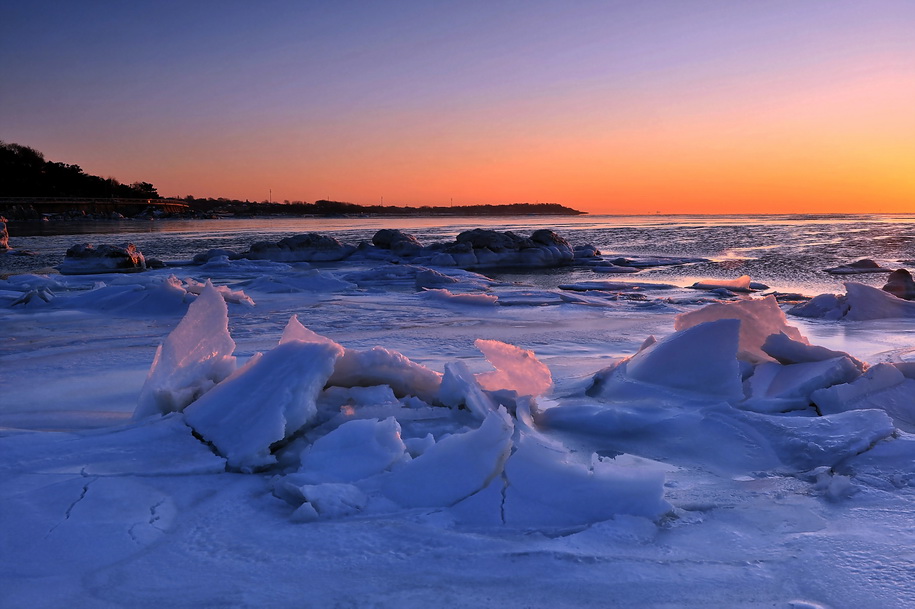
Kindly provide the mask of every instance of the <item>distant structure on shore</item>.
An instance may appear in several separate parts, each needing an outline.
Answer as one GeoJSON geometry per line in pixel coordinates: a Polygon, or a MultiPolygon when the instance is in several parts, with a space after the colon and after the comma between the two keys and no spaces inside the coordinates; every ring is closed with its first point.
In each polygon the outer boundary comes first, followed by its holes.
{"type": "Polygon", "coordinates": [[[87,174],[77,165],[47,161],[42,153],[30,147],[0,142],[0,214],[11,220],[62,219],[118,219],[128,217],[191,217],[196,218],[270,216],[400,216],[498,216],[521,215],[581,215],[585,213],[556,203],[517,203],[498,205],[431,206],[407,207],[376,205],[365,206],[346,202],[324,200],[308,203],[299,201],[282,203],[245,201],[223,198],[196,198],[192,196],[168,199],[161,197],[151,183],[139,181],[126,186],[113,178],[103,178],[87,174]]]}

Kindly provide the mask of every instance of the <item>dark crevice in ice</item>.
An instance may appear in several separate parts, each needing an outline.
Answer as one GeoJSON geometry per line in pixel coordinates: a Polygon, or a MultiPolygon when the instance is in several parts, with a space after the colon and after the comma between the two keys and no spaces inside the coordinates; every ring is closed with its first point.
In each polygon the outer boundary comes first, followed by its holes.
{"type": "Polygon", "coordinates": [[[504,468],[501,473],[501,478],[502,486],[501,490],[500,513],[500,520],[501,524],[505,525],[506,521],[505,516],[505,509],[506,493],[509,485],[509,481],[506,474],[504,468]]]}
{"type": "Polygon", "coordinates": [[[81,476],[87,479],[81,490],[80,494],[68,507],[65,512],[64,519],[59,522],[49,529],[46,537],[50,535],[54,530],[69,519],[75,506],[83,500],[87,496],[90,485],[98,479],[97,477],[91,477],[85,472],[85,468],[83,468],[80,473],[81,476]]]}

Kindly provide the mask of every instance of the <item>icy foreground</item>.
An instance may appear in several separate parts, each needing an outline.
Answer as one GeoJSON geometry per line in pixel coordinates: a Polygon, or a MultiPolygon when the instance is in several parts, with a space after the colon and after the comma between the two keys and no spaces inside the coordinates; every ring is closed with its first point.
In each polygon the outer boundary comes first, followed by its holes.
{"type": "Polygon", "coordinates": [[[8,292],[50,291],[57,296],[12,306],[1,320],[13,339],[46,327],[29,353],[3,351],[3,391],[22,408],[5,410],[0,434],[2,601],[10,606],[341,606],[596,606],[657,607],[906,607],[915,592],[915,582],[905,550],[915,542],[910,522],[915,482],[915,369],[911,363],[913,327],[896,319],[894,335],[864,334],[881,344],[837,342],[833,322],[793,326],[772,297],[755,297],[704,306],[655,307],[588,292],[579,303],[525,288],[500,286],[474,275],[395,266],[340,273],[228,259],[208,267],[217,284],[157,276],[77,289],[70,279],[24,276],[7,283],[8,292]],[[507,307],[425,296],[436,284],[455,294],[490,296],[507,307]]]}

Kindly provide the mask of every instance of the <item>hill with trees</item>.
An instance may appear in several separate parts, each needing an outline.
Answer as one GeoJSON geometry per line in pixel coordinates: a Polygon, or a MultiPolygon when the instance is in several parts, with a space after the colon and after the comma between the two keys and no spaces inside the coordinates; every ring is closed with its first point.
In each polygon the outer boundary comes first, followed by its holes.
{"type": "Polygon", "coordinates": [[[103,178],[85,173],[79,165],[48,161],[42,153],[28,146],[0,141],[0,197],[45,197],[158,199],[160,197],[153,185],[147,182],[137,182],[126,185],[113,178],[103,178]]]}
{"type": "MultiPolygon", "coordinates": [[[[22,219],[41,217],[37,203],[31,204],[27,199],[73,199],[73,206],[80,206],[79,199],[99,199],[124,200],[123,210],[137,210],[137,200],[164,200],[150,182],[136,182],[126,185],[113,178],[103,178],[85,173],[79,165],[48,161],[42,153],[28,146],[0,141],[0,208],[5,208],[8,215],[22,219]]],[[[182,214],[200,217],[210,217],[215,215],[260,216],[280,215],[285,216],[311,215],[324,216],[440,216],[559,215],[578,215],[584,213],[556,203],[528,203],[409,207],[373,205],[368,206],[339,201],[319,200],[313,203],[299,201],[279,203],[265,201],[255,202],[224,198],[201,198],[187,196],[174,201],[188,206],[182,214]]]]}

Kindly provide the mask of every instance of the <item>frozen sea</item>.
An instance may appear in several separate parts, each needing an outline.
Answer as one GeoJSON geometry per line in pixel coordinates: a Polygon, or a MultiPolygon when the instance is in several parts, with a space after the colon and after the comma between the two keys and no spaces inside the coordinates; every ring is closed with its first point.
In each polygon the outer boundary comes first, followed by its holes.
{"type": "Polygon", "coordinates": [[[0,291],[0,607],[575,607],[907,608],[915,598],[915,368],[915,317],[904,314],[859,321],[785,317],[768,293],[841,294],[844,280],[882,286],[887,274],[836,276],[822,270],[869,257],[885,267],[915,269],[915,215],[873,216],[610,216],[438,219],[242,219],[10,225],[10,246],[34,255],[0,255],[0,291]],[[681,257],[707,260],[612,277],[585,267],[466,274],[447,268],[448,292],[420,289],[416,268],[379,259],[313,264],[238,260],[189,265],[191,257],[212,248],[246,251],[253,243],[314,231],[355,244],[383,228],[399,228],[427,245],[475,227],[521,233],[549,227],[574,245],[593,244],[607,257],[681,257]],[[127,242],[169,266],[145,273],[62,276],[49,272],[72,244],[127,242]],[[796,332],[834,356],[792,344],[774,361],[736,328],[796,332]],[[736,297],[686,288],[699,280],[733,280],[743,274],[770,288],[736,297]],[[721,318],[688,330],[683,320],[698,312],[712,319],[747,303],[769,303],[734,323],[721,318]],[[646,288],[571,292],[558,286],[596,280],[648,284],[646,288]],[[139,404],[179,404],[171,415],[133,416],[139,404]],[[318,338],[290,322],[293,315],[318,338]],[[291,431],[290,420],[309,420],[291,431]]]}

